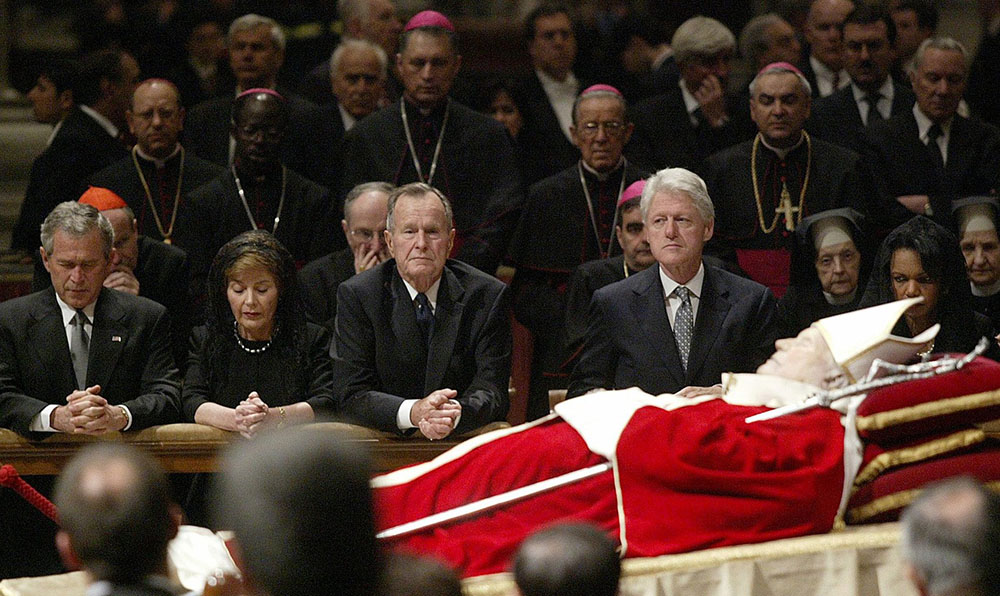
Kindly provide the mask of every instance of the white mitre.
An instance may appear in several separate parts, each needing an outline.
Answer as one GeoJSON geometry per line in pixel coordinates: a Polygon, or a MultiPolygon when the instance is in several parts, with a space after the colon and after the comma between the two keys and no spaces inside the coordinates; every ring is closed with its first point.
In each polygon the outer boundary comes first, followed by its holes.
{"type": "Polygon", "coordinates": [[[848,376],[849,382],[853,383],[865,379],[872,363],[876,358],[893,363],[904,363],[912,359],[917,353],[930,347],[940,328],[940,324],[935,324],[913,339],[893,335],[892,330],[899,319],[911,306],[923,301],[922,297],[905,299],[821,319],[812,324],[822,335],[834,358],[848,376]]]}

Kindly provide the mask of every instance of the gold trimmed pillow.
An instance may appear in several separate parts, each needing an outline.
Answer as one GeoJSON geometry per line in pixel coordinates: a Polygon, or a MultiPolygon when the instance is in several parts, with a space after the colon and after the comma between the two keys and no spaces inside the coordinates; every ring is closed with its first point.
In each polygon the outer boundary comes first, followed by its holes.
{"type": "Polygon", "coordinates": [[[859,434],[864,441],[890,444],[935,433],[968,428],[975,424],[1000,418],[1000,364],[980,356],[959,370],[929,378],[911,381],[879,389],[870,393],[857,410],[857,427],[859,434]]]}
{"type": "Polygon", "coordinates": [[[968,428],[904,442],[892,444],[888,446],[877,443],[869,443],[865,445],[862,463],[854,481],[855,488],[873,480],[888,470],[938,457],[946,454],[952,455],[958,452],[978,446],[986,440],[986,432],[977,428],[968,428]]]}

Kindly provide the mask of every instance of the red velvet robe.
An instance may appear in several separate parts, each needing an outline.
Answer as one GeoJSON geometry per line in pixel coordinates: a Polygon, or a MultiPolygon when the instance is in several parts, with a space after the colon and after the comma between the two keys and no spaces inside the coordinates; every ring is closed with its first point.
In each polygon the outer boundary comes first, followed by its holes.
{"type": "MultiPolygon", "coordinates": [[[[731,405],[718,399],[670,411],[650,405],[637,408],[619,436],[612,471],[469,518],[389,541],[389,547],[435,556],[456,567],[464,577],[504,571],[522,539],[541,527],[557,521],[586,520],[603,528],[622,545],[624,557],[653,556],[830,531],[836,516],[844,482],[844,431],[837,412],[821,408],[750,425],[743,419],[768,408],[731,405]]],[[[477,445],[461,446],[431,462],[375,479],[373,486],[380,530],[608,460],[590,450],[583,437],[570,424],[558,418],[503,431],[477,445]]]]}

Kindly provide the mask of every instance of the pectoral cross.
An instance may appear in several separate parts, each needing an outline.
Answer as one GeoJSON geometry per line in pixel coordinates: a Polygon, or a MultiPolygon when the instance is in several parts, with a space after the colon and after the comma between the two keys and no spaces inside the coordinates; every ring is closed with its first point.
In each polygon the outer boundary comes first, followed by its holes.
{"type": "Polygon", "coordinates": [[[799,213],[799,207],[794,206],[785,181],[782,181],[782,189],[780,197],[780,203],[778,209],[784,216],[785,226],[787,231],[792,231],[796,228],[794,219],[795,215],[799,213]]]}

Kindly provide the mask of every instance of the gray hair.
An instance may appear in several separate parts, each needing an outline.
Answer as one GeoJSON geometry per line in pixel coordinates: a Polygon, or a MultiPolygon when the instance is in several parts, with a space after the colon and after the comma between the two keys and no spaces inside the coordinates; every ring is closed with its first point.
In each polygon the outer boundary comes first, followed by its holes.
{"type": "Polygon", "coordinates": [[[623,119],[628,122],[627,102],[621,94],[611,91],[602,89],[582,93],[577,96],[574,102],[572,110],[572,123],[575,127],[578,121],[578,112],[579,106],[584,100],[594,98],[611,98],[616,100],[621,104],[623,119]]]}
{"type": "Polygon", "coordinates": [[[756,69],[757,60],[769,47],[766,37],[768,29],[775,25],[787,22],[779,15],[773,12],[754,17],[744,26],[739,36],[739,52],[752,68],[756,69]]]}
{"type": "Polygon", "coordinates": [[[415,182],[397,188],[389,194],[387,217],[387,230],[393,231],[395,205],[400,198],[408,196],[421,197],[429,193],[435,195],[441,202],[444,208],[447,223],[449,231],[454,227],[452,206],[447,198],[437,189],[425,183],[415,182]]]}
{"type": "Polygon", "coordinates": [[[724,24],[717,20],[702,16],[697,16],[689,19],[680,25],[673,36],[671,43],[676,61],[678,65],[683,65],[699,58],[713,56],[727,51],[732,52],[737,44],[734,35],[724,24]]]}
{"type": "Polygon", "coordinates": [[[343,208],[344,215],[346,220],[350,221],[350,206],[361,196],[370,192],[381,192],[387,195],[391,194],[395,186],[387,182],[375,181],[377,182],[368,182],[359,184],[352,188],[345,198],[343,208]]]}
{"type": "Polygon", "coordinates": [[[76,237],[83,237],[95,229],[100,233],[104,248],[103,252],[106,259],[110,258],[110,253],[114,243],[114,231],[109,221],[93,206],[73,201],[69,201],[58,204],[45,219],[41,226],[40,240],[43,248],[48,256],[52,255],[55,232],[61,231],[76,237]]]}
{"type": "Polygon", "coordinates": [[[384,81],[387,77],[388,57],[384,49],[378,45],[368,40],[353,38],[345,38],[335,49],[332,53],[330,61],[330,72],[331,76],[335,75],[340,66],[341,61],[345,52],[349,50],[366,51],[370,51],[374,53],[380,65],[380,78],[384,81]]]}
{"type": "Polygon", "coordinates": [[[713,203],[708,193],[704,180],[696,174],[684,168],[667,168],[659,171],[648,179],[641,196],[640,205],[643,220],[646,220],[654,196],[659,193],[666,192],[681,192],[688,196],[702,217],[707,221],[714,220],[715,213],[713,203]]]}
{"type": "Polygon", "coordinates": [[[928,49],[935,49],[945,51],[952,51],[959,52],[962,56],[966,74],[968,74],[969,62],[969,55],[964,45],[952,37],[931,37],[924,40],[920,45],[914,55],[914,67],[918,69],[921,64],[925,54],[928,49]]]}
{"type": "Polygon", "coordinates": [[[784,66],[769,65],[756,74],[748,85],[750,97],[754,98],[756,94],[756,89],[758,81],[763,77],[776,74],[791,74],[795,75],[807,100],[810,100],[812,95],[812,88],[809,82],[800,71],[784,66]]]}
{"type": "Polygon", "coordinates": [[[234,34],[239,32],[252,30],[262,26],[268,27],[271,39],[276,48],[283,51],[286,46],[286,40],[284,32],[279,24],[273,19],[256,14],[250,13],[236,18],[230,25],[227,36],[227,44],[231,45],[234,34]]]}
{"type": "Polygon", "coordinates": [[[903,558],[911,564],[931,594],[943,594],[961,587],[979,587],[986,593],[996,593],[996,561],[1000,553],[1000,498],[969,477],[957,477],[926,487],[901,516],[901,547],[903,558]]]}

